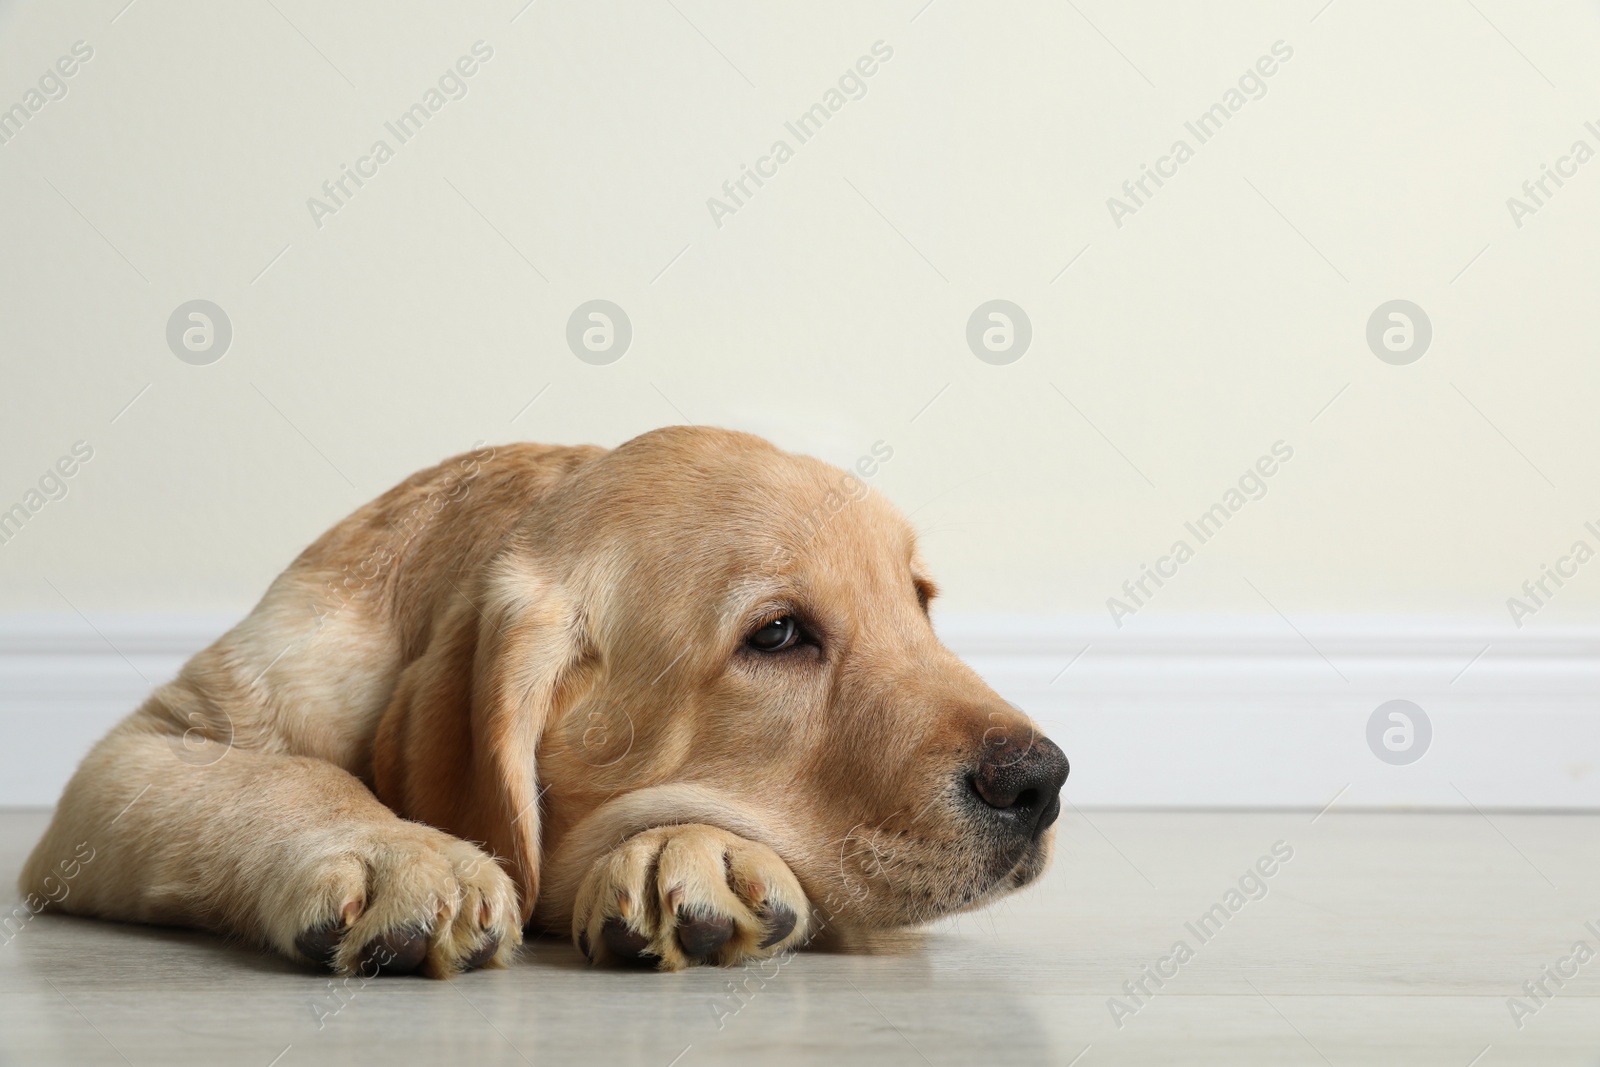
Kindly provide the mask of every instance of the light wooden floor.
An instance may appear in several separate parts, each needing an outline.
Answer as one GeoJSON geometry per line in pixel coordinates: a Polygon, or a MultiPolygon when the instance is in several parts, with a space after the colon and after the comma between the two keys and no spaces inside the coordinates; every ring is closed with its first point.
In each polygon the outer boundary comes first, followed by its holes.
{"type": "MultiPolygon", "coordinates": [[[[1068,813],[1055,868],[1041,886],[986,913],[961,918],[873,955],[799,955],[734,1013],[728,973],[703,969],[672,976],[590,970],[566,944],[536,943],[510,972],[478,972],[448,984],[412,978],[379,980],[354,993],[319,1029],[317,1005],[338,1006],[328,982],[289,963],[185,932],[41,916],[0,947],[0,1064],[455,1064],[580,1063],[691,1067],[712,1063],[942,1064],[1387,1064],[1489,1067],[1600,1063],[1600,957],[1588,963],[1517,1027],[1507,1003],[1546,967],[1557,969],[1579,939],[1600,952],[1600,883],[1600,815],[1350,814],[1336,809],[1312,821],[1313,813],[1068,813]],[[1205,943],[1189,927],[1280,840],[1294,855],[1205,943]],[[1194,953],[1176,974],[1137,1005],[1123,990],[1182,940],[1194,953]],[[1114,1022],[1107,1000],[1114,996],[1135,1011],[1114,1022]]],[[[0,813],[0,884],[9,887],[44,818],[36,813],[0,813]]]]}

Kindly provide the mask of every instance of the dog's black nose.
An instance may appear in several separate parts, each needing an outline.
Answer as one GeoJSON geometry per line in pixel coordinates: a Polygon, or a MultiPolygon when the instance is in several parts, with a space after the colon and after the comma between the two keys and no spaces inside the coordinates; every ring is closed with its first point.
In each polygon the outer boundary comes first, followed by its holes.
{"type": "Polygon", "coordinates": [[[1023,737],[1002,739],[988,745],[975,771],[968,780],[972,790],[982,802],[1011,821],[1017,830],[1036,838],[1058,818],[1061,809],[1060,792],[1069,774],[1069,763],[1059,747],[1041,734],[1023,737]]]}

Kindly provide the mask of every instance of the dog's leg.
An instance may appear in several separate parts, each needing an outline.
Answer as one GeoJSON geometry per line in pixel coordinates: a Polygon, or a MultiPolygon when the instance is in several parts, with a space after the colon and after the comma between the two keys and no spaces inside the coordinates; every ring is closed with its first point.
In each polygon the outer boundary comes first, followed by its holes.
{"type": "Polygon", "coordinates": [[[771,848],[707,824],[663,826],[638,833],[595,861],[582,883],[574,905],[573,936],[580,949],[595,961],[652,962],[664,970],[676,970],[693,963],[738,964],[750,958],[767,956],[805,942],[811,925],[810,906],[793,873],[771,848]]]}
{"type": "Polygon", "coordinates": [[[341,974],[420,971],[439,978],[481,965],[505,965],[522,939],[515,885],[490,856],[463,840],[395,816],[355,776],[324,760],[217,745],[195,751],[143,715],[134,715],[99,743],[73,777],[42,841],[24,868],[20,884],[25,897],[46,907],[84,915],[206,928],[270,946],[288,957],[325,963],[341,974]]]}

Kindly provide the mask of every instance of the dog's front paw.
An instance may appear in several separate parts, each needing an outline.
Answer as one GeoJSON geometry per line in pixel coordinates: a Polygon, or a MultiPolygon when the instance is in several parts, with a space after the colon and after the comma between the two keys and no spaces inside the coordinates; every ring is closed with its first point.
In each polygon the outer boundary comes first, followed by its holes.
{"type": "Polygon", "coordinates": [[[665,971],[697,963],[732,965],[750,957],[765,956],[804,941],[810,925],[809,905],[791,870],[770,848],[709,825],[693,824],[654,828],[630,838],[598,860],[583,881],[574,907],[573,938],[590,960],[652,964],[665,971]]]}
{"type": "Polygon", "coordinates": [[[482,966],[505,966],[522,940],[516,885],[491,857],[469,843],[421,824],[402,822],[397,825],[354,832],[323,854],[310,856],[268,895],[266,919],[275,941],[291,941],[294,952],[346,975],[409,974],[417,971],[439,979],[482,966]]]}

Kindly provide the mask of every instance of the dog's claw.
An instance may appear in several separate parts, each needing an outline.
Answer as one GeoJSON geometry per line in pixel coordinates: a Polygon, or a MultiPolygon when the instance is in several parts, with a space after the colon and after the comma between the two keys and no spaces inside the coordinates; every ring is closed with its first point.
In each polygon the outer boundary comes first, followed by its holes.
{"type": "Polygon", "coordinates": [[[767,921],[767,933],[759,945],[763,950],[779,943],[792,933],[797,923],[797,917],[794,911],[782,904],[772,904],[762,909],[762,915],[767,921]]]}

